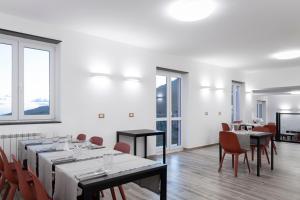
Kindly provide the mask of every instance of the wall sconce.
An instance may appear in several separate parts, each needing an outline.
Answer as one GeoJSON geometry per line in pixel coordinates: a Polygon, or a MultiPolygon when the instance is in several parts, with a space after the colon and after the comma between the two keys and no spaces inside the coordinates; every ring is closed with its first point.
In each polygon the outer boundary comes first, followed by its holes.
{"type": "Polygon", "coordinates": [[[140,82],[141,80],[141,78],[139,77],[125,77],[126,81],[135,82],[140,82]]]}
{"type": "Polygon", "coordinates": [[[211,87],[209,86],[201,86],[200,89],[211,89],[211,87]]]}
{"type": "Polygon", "coordinates": [[[215,87],[214,90],[218,91],[222,91],[226,89],[222,87],[215,87]]]}
{"type": "Polygon", "coordinates": [[[99,77],[104,78],[104,77],[108,78],[108,74],[102,73],[90,73],[90,77],[99,77]]]}

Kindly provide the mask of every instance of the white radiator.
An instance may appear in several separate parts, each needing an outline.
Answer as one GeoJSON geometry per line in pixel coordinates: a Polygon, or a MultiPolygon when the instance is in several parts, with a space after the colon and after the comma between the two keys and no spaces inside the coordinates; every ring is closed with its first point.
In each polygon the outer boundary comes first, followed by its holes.
{"type": "Polygon", "coordinates": [[[11,156],[12,154],[17,156],[18,158],[18,145],[20,140],[34,139],[39,138],[41,137],[41,133],[19,133],[15,134],[0,134],[0,146],[5,152],[9,160],[11,161],[11,156]]]}

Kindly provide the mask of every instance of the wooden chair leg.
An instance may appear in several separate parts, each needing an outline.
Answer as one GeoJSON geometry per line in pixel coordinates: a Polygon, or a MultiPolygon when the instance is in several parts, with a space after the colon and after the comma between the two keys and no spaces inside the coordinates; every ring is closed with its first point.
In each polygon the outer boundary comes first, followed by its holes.
{"type": "Polygon", "coordinates": [[[222,167],[223,163],[226,153],[224,151],[222,157],[221,161],[218,172],[220,172],[222,167]]]}
{"type": "Polygon", "coordinates": [[[7,198],[7,200],[14,200],[14,197],[17,189],[17,185],[11,184],[10,183],[10,187],[9,192],[7,198]]]}
{"type": "Polygon", "coordinates": [[[126,200],[126,198],[124,190],[121,184],[120,186],[118,186],[120,193],[122,197],[122,200],[126,200]]]}
{"type": "Polygon", "coordinates": [[[266,154],[267,159],[268,163],[269,165],[270,163],[268,152],[266,147],[264,147],[264,151],[266,154]]]}
{"type": "Polygon", "coordinates": [[[250,168],[248,158],[247,153],[245,153],[245,158],[247,165],[249,173],[250,173],[250,168]]]}
{"type": "Polygon", "coordinates": [[[0,183],[0,193],[3,189],[5,184],[5,179],[4,174],[1,174],[0,183]]]}
{"type": "Polygon", "coordinates": [[[234,157],[235,157],[234,170],[234,176],[237,177],[238,169],[238,164],[239,154],[235,154],[234,157]]]}
{"type": "Polygon", "coordinates": [[[116,195],[114,189],[115,188],[110,188],[111,193],[112,197],[113,200],[116,200],[116,195]]]}
{"type": "Polygon", "coordinates": [[[3,200],[6,200],[10,189],[10,185],[8,185],[2,197],[3,200]]]}

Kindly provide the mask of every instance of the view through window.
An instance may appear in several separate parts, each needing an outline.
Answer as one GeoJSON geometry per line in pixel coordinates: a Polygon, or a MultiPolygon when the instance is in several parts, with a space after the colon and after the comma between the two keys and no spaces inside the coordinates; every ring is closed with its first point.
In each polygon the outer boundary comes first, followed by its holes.
{"type": "Polygon", "coordinates": [[[21,38],[10,37],[9,39],[0,37],[0,115],[0,120],[12,120],[16,121],[26,119],[54,119],[54,80],[54,75],[55,53],[55,45],[36,41],[24,40],[21,38]]]}

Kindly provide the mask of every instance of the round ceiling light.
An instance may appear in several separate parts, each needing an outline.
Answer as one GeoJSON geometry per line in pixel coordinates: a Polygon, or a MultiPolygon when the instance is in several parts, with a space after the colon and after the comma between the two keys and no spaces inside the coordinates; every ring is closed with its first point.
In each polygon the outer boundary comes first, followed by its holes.
{"type": "Polygon", "coordinates": [[[212,14],[216,7],[216,3],[211,0],[178,0],[170,5],[168,9],[168,14],[172,17],[180,21],[188,22],[192,22],[200,20],[205,18],[212,14]]]}
{"type": "Polygon", "coordinates": [[[273,58],[281,60],[285,60],[299,58],[300,56],[300,50],[290,50],[288,51],[284,51],[276,53],[270,56],[273,58]]]}

